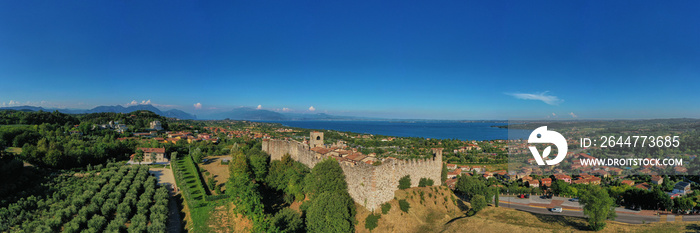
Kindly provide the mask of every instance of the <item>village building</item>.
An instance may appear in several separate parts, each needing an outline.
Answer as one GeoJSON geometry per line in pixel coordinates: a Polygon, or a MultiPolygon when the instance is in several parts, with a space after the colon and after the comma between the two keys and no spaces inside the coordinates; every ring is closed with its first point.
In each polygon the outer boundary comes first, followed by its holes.
{"type": "Polygon", "coordinates": [[[135,153],[130,156],[130,160],[129,163],[134,164],[162,164],[167,163],[170,161],[166,158],[165,153],[165,148],[137,148],[137,152],[139,150],[143,151],[143,160],[141,161],[137,161],[136,154],[137,153],[135,153]]]}

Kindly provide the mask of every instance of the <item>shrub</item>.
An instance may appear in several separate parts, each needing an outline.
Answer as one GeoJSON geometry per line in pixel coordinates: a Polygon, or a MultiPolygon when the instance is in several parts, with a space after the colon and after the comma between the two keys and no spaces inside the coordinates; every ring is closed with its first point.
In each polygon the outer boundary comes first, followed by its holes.
{"type": "Polygon", "coordinates": [[[399,201],[399,206],[402,211],[406,213],[408,213],[408,212],[410,208],[410,204],[404,199],[400,200],[399,201]]]}
{"type": "Polygon", "coordinates": [[[390,203],[385,203],[381,205],[381,209],[383,214],[387,214],[390,211],[391,207],[392,207],[390,203]]]}
{"type": "Polygon", "coordinates": [[[434,182],[432,179],[426,178],[421,178],[419,181],[419,185],[417,186],[422,187],[424,187],[433,186],[434,182]]]}
{"type": "Polygon", "coordinates": [[[365,220],[365,228],[369,229],[371,231],[377,227],[378,225],[378,221],[381,217],[381,215],[377,214],[369,214],[365,220]]]}
{"type": "Polygon", "coordinates": [[[407,175],[403,177],[399,180],[399,183],[398,188],[401,189],[401,190],[410,188],[411,184],[411,180],[409,175],[407,175]]]}

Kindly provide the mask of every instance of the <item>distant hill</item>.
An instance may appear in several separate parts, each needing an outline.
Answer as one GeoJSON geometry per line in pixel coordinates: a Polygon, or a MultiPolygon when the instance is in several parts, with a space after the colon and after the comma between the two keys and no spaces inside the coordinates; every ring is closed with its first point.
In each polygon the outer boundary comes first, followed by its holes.
{"type": "Polygon", "coordinates": [[[227,112],[218,113],[214,114],[208,116],[209,119],[221,119],[242,120],[287,120],[288,118],[284,115],[280,113],[272,111],[259,109],[255,109],[247,107],[240,107],[242,108],[237,108],[227,112]]]}
{"type": "Polygon", "coordinates": [[[207,119],[214,119],[219,120],[223,119],[240,120],[276,121],[313,121],[317,120],[321,121],[326,120],[346,120],[369,119],[369,118],[352,117],[344,116],[336,116],[323,113],[316,113],[312,114],[308,113],[281,113],[273,111],[261,109],[256,109],[248,107],[240,107],[230,111],[212,114],[205,117],[207,119]]]}
{"type": "Polygon", "coordinates": [[[196,119],[196,116],[193,115],[180,110],[174,109],[166,111],[162,111],[159,109],[151,105],[136,105],[132,106],[124,107],[120,105],[114,106],[99,106],[92,109],[85,110],[83,109],[47,109],[40,107],[30,106],[26,106],[4,107],[0,109],[4,109],[26,111],[45,111],[50,112],[57,111],[68,114],[77,114],[98,113],[102,112],[125,113],[129,113],[134,111],[143,110],[147,110],[155,113],[161,116],[182,119],[196,119]]]}
{"type": "MultiPolygon", "coordinates": [[[[205,119],[220,120],[224,119],[239,120],[268,121],[310,121],[341,120],[376,120],[376,118],[370,118],[346,116],[337,116],[324,113],[281,113],[273,111],[261,109],[257,109],[248,107],[240,107],[229,111],[214,113],[206,115],[201,118],[205,119]]],[[[152,105],[136,105],[125,107],[120,105],[108,106],[100,106],[90,109],[56,109],[31,106],[25,106],[3,107],[0,110],[4,109],[24,111],[43,111],[50,112],[57,111],[68,114],[83,114],[107,112],[120,113],[128,113],[141,110],[147,110],[165,117],[181,119],[199,119],[195,115],[176,109],[163,111],[152,105]]]]}

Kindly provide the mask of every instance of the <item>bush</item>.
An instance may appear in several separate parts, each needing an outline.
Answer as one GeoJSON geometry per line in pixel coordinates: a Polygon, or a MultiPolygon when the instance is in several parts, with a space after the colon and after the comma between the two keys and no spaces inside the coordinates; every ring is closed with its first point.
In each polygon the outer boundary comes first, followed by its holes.
{"type": "Polygon", "coordinates": [[[378,221],[381,217],[381,215],[377,214],[369,214],[365,220],[365,228],[369,229],[371,231],[377,227],[378,225],[378,221]]]}
{"type": "Polygon", "coordinates": [[[408,213],[408,212],[410,208],[410,204],[404,199],[400,200],[399,201],[399,206],[402,211],[406,213],[408,213]]]}
{"type": "Polygon", "coordinates": [[[432,179],[426,178],[421,178],[419,181],[419,185],[417,186],[422,187],[424,187],[433,186],[434,182],[432,179]]]}
{"type": "Polygon", "coordinates": [[[381,209],[383,214],[387,214],[390,211],[391,207],[392,207],[390,203],[385,203],[381,205],[381,209]]]}
{"type": "Polygon", "coordinates": [[[411,184],[411,180],[409,175],[407,175],[403,177],[399,180],[399,183],[398,188],[401,189],[401,190],[410,188],[411,184]]]}

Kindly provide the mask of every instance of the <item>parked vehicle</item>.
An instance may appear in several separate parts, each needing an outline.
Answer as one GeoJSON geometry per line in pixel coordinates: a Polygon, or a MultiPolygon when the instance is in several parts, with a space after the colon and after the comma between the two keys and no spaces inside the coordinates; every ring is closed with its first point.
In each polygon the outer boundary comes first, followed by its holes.
{"type": "Polygon", "coordinates": [[[570,199],[569,200],[569,201],[574,202],[578,202],[579,200],[579,198],[572,198],[570,199]]]}
{"type": "Polygon", "coordinates": [[[517,197],[522,198],[526,198],[524,194],[521,194],[517,197]]]}
{"type": "Polygon", "coordinates": [[[555,208],[551,208],[550,211],[554,213],[561,213],[563,212],[563,208],[561,207],[553,207],[555,208]]]}

